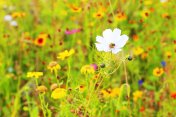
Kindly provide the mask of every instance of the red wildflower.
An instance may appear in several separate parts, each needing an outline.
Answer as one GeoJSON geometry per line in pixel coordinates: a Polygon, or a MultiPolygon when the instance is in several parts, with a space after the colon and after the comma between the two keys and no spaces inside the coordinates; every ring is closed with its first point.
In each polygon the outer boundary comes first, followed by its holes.
{"type": "Polygon", "coordinates": [[[176,92],[173,92],[170,94],[171,98],[176,99],[176,92]]]}
{"type": "Polygon", "coordinates": [[[141,112],[145,111],[145,107],[143,106],[142,106],[139,111],[141,112]]]}

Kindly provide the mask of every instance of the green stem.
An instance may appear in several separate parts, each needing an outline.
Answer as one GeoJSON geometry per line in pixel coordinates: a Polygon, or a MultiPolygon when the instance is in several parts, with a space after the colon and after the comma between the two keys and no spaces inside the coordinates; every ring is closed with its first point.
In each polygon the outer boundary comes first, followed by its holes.
{"type": "Polygon", "coordinates": [[[113,11],[113,8],[111,2],[111,0],[109,0],[111,10],[113,17],[114,20],[115,16],[113,11]]]}
{"type": "Polygon", "coordinates": [[[67,77],[66,88],[68,88],[68,85],[70,78],[71,65],[70,64],[70,59],[69,57],[67,62],[68,68],[67,77]]]}
{"type": "Polygon", "coordinates": [[[17,92],[15,97],[16,97],[14,102],[14,106],[13,109],[14,109],[12,113],[11,117],[16,117],[17,115],[17,114],[19,107],[19,100],[21,96],[20,92],[18,91],[20,91],[21,77],[19,77],[18,82],[17,88],[17,92]]]}
{"type": "MultiPolygon", "coordinates": [[[[39,97],[41,105],[42,110],[44,117],[46,117],[46,113],[44,105],[45,105],[44,97],[43,99],[41,95],[39,92],[39,97]]],[[[38,79],[35,78],[36,86],[38,87],[39,86],[38,83],[38,79]]]]}
{"type": "Polygon", "coordinates": [[[26,91],[26,95],[28,106],[29,110],[28,108],[29,112],[30,117],[32,116],[31,108],[30,103],[30,99],[28,93],[26,91]]]}

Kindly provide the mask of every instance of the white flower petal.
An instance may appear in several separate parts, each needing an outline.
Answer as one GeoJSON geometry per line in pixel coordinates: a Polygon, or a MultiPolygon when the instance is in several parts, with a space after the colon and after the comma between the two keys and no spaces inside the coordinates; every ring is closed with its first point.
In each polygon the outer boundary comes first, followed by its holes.
{"type": "Polygon", "coordinates": [[[97,42],[102,43],[106,40],[102,37],[100,36],[97,36],[96,39],[97,42]]]}
{"type": "Polygon", "coordinates": [[[102,44],[95,43],[96,47],[98,51],[104,51],[104,45],[102,44]]]}
{"type": "Polygon", "coordinates": [[[116,48],[114,49],[112,49],[112,53],[115,54],[116,54],[122,50],[123,49],[116,48]]]}
{"type": "Polygon", "coordinates": [[[110,52],[112,50],[110,48],[105,46],[104,49],[105,52],[110,52]]]}
{"type": "Polygon", "coordinates": [[[106,38],[110,38],[112,35],[112,30],[110,29],[105,29],[107,30],[103,31],[103,37],[106,38]]]}
{"type": "Polygon", "coordinates": [[[120,36],[121,32],[121,30],[117,28],[116,27],[113,31],[113,37],[116,38],[120,36]]]}
{"type": "Polygon", "coordinates": [[[118,41],[116,41],[115,45],[119,48],[121,48],[125,45],[128,40],[128,36],[127,35],[123,35],[119,37],[118,41]]]}

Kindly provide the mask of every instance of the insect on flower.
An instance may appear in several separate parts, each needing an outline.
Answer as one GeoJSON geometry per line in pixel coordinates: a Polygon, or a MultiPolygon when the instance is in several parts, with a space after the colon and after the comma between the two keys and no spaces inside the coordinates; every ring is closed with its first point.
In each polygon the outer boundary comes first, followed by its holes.
{"type": "Polygon", "coordinates": [[[111,29],[107,29],[104,31],[103,32],[103,37],[101,36],[97,36],[96,39],[97,43],[95,43],[96,47],[98,50],[98,51],[113,52],[111,53],[116,54],[121,51],[123,47],[126,43],[128,40],[128,36],[126,35],[121,35],[121,30],[117,28],[116,28],[112,31],[111,29]]]}

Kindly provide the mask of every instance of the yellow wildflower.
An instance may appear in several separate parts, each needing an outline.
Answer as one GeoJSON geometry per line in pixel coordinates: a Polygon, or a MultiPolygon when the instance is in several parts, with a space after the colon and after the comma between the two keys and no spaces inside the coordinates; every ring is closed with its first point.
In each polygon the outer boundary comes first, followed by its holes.
{"type": "Polygon", "coordinates": [[[31,78],[35,77],[33,78],[38,78],[42,76],[43,76],[43,72],[28,72],[27,75],[27,77],[31,78]]]}
{"type": "Polygon", "coordinates": [[[150,10],[146,9],[141,12],[141,16],[145,19],[149,16],[150,12],[150,10]]]}
{"type": "Polygon", "coordinates": [[[138,90],[134,92],[133,95],[133,100],[136,101],[140,98],[142,98],[143,92],[142,91],[138,91],[138,90]]]}
{"type": "Polygon", "coordinates": [[[13,18],[20,18],[26,16],[26,13],[24,12],[13,12],[12,15],[13,18]]]}
{"type": "Polygon", "coordinates": [[[93,14],[93,17],[99,19],[100,19],[104,16],[104,12],[102,12],[101,10],[93,14]]]}
{"type": "Polygon", "coordinates": [[[123,21],[127,19],[127,17],[123,12],[119,12],[119,14],[118,12],[115,18],[115,20],[121,22],[119,21],[123,21]]]}
{"type": "Polygon", "coordinates": [[[57,70],[60,70],[61,68],[59,64],[55,61],[52,61],[52,63],[51,61],[47,67],[51,72],[53,72],[57,73],[57,70]]]}
{"type": "Polygon", "coordinates": [[[47,91],[47,87],[43,85],[39,86],[36,88],[36,90],[37,92],[41,93],[45,93],[47,91]]]}
{"type": "Polygon", "coordinates": [[[112,89],[102,90],[101,93],[102,93],[104,98],[107,98],[119,96],[120,92],[120,88],[116,88],[112,89]]]}
{"type": "Polygon", "coordinates": [[[95,74],[93,77],[94,80],[96,80],[100,78],[100,74],[95,74]]]}
{"type": "Polygon", "coordinates": [[[111,96],[114,97],[119,95],[120,93],[120,88],[116,87],[118,88],[114,88],[113,87],[111,96]]]}
{"type": "Polygon", "coordinates": [[[52,92],[51,97],[54,99],[60,99],[65,97],[66,95],[66,90],[62,88],[57,88],[52,92]]]}
{"type": "Polygon", "coordinates": [[[167,13],[163,13],[162,16],[162,18],[170,19],[170,15],[167,13]]]}
{"type": "Polygon", "coordinates": [[[35,45],[40,46],[44,46],[46,42],[47,37],[48,39],[48,34],[44,33],[42,33],[38,35],[34,42],[35,45]]]}
{"type": "Polygon", "coordinates": [[[72,12],[80,12],[82,10],[81,7],[79,7],[73,4],[69,5],[69,7],[70,7],[72,12]]]}
{"type": "Polygon", "coordinates": [[[171,58],[172,55],[171,52],[167,51],[166,53],[165,51],[165,55],[167,58],[171,58]]]}
{"type": "Polygon", "coordinates": [[[58,54],[57,58],[63,60],[64,60],[75,53],[75,50],[73,49],[69,50],[70,51],[66,50],[65,51],[58,54]]]}
{"type": "Polygon", "coordinates": [[[86,88],[84,85],[81,85],[79,86],[75,89],[79,89],[80,92],[84,92],[86,88]]]}
{"type": "Polygon", "coordinates": [[[81,73],[84,74],[94,74],[95,70],[94,70],[93,66],[89,65],[84,65],[81,69],[81,73]]]}
{"type": "Polygon", "coordinates": [[[134,49],[132,50],[135,56],[141,55],[144,51],[143,48],[139,47],[134,47],[136,48],[132,48],[134,49]]]}
{"type": "Polygon", "coordinates": [[[153,75],[158,77],[162,75],[164,72],[163,68],[160,68],[158,67],[153,70],[153,75]]]}

